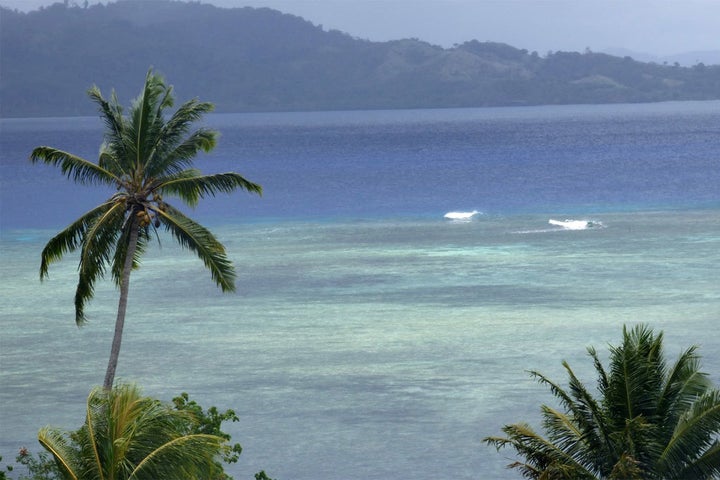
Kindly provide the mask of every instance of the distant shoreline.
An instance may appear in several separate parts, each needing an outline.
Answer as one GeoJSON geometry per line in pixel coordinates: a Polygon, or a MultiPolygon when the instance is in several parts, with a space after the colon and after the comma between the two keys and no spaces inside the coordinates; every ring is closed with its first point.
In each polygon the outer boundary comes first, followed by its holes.
{"type": "Polygon", "coordinates": [[[264,8],[223,9],[207,4],[154,0],[139,14],[135,2],[115,2],[83,8],[58,4],[29,15],[3,8],[0,23],[2,45],[0,103],[4,118],[91,115],[96,111],[84,92],[95,83],[104,93],[114,89],[122,101],[134,98],[145,73],[152,66],[175,84],[178,101],[196,97],[215,103],[218,112],[340,111],[351,110],[639,103],[679,100],[720,100],[720,65],[691,65],[647,63],[625,56],[594,52],[557,51],[542,54],[497,42],[471,40],[446,48],[413,38],[378,42],[361,40],[336,30],[327,31],[303,18],[264,8]]]}

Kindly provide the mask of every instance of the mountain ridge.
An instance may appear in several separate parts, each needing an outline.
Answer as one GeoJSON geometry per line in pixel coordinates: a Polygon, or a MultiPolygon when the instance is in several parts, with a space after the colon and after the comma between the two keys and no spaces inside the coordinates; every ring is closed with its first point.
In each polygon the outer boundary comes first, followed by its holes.
{"type": "Polygon", "coordinates": [[[587,103],[616,103],[720,99],[720,66],[697,65],[690,67],[638,62],[628,56],[620,57],[594,52],[557,52],[544,55],[500,43],[471,40],[448,49],[416,39],[376,42],[358,39],[337,30],[326,31],[303,18],[266,8],[222,8],[196,2],[127,0],[82,8],[60,4],[26,13],[0,8],[0,117],[89,115],[95,110],[83,93],[94,83],[107,95],[114,88],[121,99],[134,97],[147,70],[152,66],[176,86],[179,100],[197,96],[216,104],[218,112],[237,112],[458,107],[587,103]]]}
{"type": "Polygon", "coordinates": [[[707,50],[689,51],[681,52],[669,55],[659,55],[642,52],[616,47],[602,49],[602,52],[614,56],[618,56],[622,57],[629,56],[635,60],[645,63],[672,64],[676,63],[680,66],[691,67],[699,64],[710,65],[720,65],[720,50],[707,50]]]}

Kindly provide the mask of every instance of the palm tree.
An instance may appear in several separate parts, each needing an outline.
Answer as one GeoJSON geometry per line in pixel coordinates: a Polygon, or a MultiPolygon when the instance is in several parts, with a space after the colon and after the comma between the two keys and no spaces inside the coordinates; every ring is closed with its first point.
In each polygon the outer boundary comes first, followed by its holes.
{"type": "Polygon", "coordinates": [[[684,351],[673,365],[668,365],[663,354],[662,333],[656,335],[646,326],[641,325],[630,330],[623,328],[623,343],[618,347],[610,347],[610,366],[606,371],[593,347],[588,349],[598,375],[598,399],[581,383],[567,363],[562,362],[569,376],[569,388],[563,388],[538,372],[530,372],[541,383],[548,386],[563,408],[563,412],[546,405],[541,407],[546,438],[538,434],[527,424],[520,423],[503,426],[504,437],[489,437],[483,440],[499,449],[511,446],[522,459],[508,466],[518,469],[524,478],[553,480],[612,479],[680,479],[684,480],[720,478],[720,391],[713,387],[706,374],[699,371],[699,357],[694,346],[684,351]]]}
{"type": "Polygon", "coordinates": [[[87,402],[87,410],[85,424],[77,432],[67,432],[49,427],[42,428],[38,435],[39,442],[53,457],[64,479],[138,480],[206,478],[206,473],[215,468],[214,462],[225,446],[223,438],[215,435],[186,433],[189,427],[195,420],[193,416],[148,397],[143,397],[136,386],[122,384],[111,389],[97,388],[90,393],[87,402]]]}
{"type": "Polygon", "coordinates": [[[190,132],[191,124],[213,109],[213,104],[191,100],[183,104],[167,118],[164,110],[173,105],[172,87],[166,85],[162,77],[149,70],[142,93],[133,101],[128,115],[124,116],[115,94],[107,101],[96,86],[87,92],[98,106],[106,127],[105,140],[101,147],[97,164],[67,152],[46,146],[37,147],[31,152],[30,160],[57,166],[70,178],[81,184],[100,184],[110,186],[116,191],[107,200],[85,213],[48,242],[41,254],[40,278],[47,278],[50,263],[60,260],[65,253],[80,249],[79,278],[75,296],[75,321],[80,326],[86,321],[85,304],[92,298],[96,281],[110,269],[111,276],[120,290],[120,296],[111,353],[104,382],[104,388],[112,388],[118,360],[126,311],[131,270],[137,267],[154,230],[163,227],[184,247],[196,253],[210,271],[213,280],[225,292],[234,290],[235,272],[222,244],[205,228],[165,201],[164,196],[176,196],[190,206],[195,206],[201,198],[238,189],[261,194],[261,187],[234,173],[203,175],[192,167],[192,160],[199,151],[210,151],[216,144],[217,132],[203,128],[190,132]]]}

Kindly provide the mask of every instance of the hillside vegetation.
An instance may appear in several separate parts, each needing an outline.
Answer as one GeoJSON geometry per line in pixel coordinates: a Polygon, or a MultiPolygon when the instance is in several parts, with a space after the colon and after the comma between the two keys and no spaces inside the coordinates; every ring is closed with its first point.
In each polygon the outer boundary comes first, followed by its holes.
{"type": "Polygon", "coordinates": [[[328,31],[301,18],[265,8],[220,8],[210,5],[163,0],[152,1],[127,0],[85,8],[58,4],[29,13],[0,9],[0,114],[4,117],[94,114],[92,107],[83,92],[94,83],[107,93],[114,87],[122,100],[130,96],[150,66],[176,81],[179,101],[197,95],[214,102],[222,112],[490,106],[720,99],[720,66],[697,65],[690,67],[637,62],[630,58],[590,52],[561,52],[538,54],[503,44],[471,41],[447,49],[415,39],[379,42],[357,39],[338,31],[328,31]]]}

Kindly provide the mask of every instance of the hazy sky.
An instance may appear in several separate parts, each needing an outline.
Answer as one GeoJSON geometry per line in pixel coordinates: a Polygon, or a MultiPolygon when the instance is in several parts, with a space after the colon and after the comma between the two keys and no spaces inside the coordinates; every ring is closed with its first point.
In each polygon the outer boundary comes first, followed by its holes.
{"type": "MultiPolygon", "coordinates": [[[[617,47],[657,55],[669,55],[683,52],[720,50],[720,0],[201,0],[222,7],[267,7],[298,15],[327,29],[338,29],[359,38],[382,41],[386,40],[413,37],[446,47],[472,39],[501,42],[544,54],[549,50],[583,51],[588,47],[595,52],[617,47]]],[[[0,5],[26,11],[54,3],[54,0],[0,0],[0,5]]],[[[69,0],[80,4],[84,0],[69,0]]],[[[90,0],[91,5],[99,0],[90,0]]]]}

